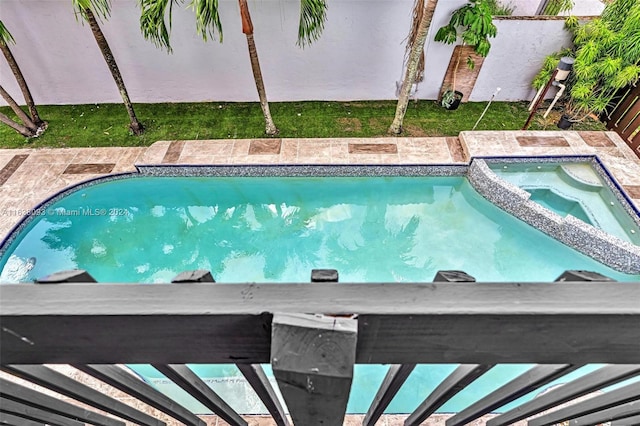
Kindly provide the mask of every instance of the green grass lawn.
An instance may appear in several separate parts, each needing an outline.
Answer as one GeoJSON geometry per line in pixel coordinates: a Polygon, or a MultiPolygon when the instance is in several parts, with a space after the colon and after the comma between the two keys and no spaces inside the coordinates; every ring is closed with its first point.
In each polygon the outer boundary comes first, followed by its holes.
{"type": "MultiPolygon", "coordinates": [[[[107,104],[44,106],[37,107],[41,118],[49,122],[49,128],[38,138],[28,140],[6,126],[0,124],[0,148],[39,147],[147,146],[159,140],[249,138],[265,137],[263,117],[258,103],[172,103],[135,105],[137,116],[146,128],[145,134],[138,137],[129,134],[128,117],[122,104],[107,104]]],[[[385,136],[395,113],[396,101],[318,102],[302,102],[270,103],[273,118],[280,131],[278,137],[287,138],[342,137],[370,137],[385,136]]],[[[447,111],[433,101],[411,101],[405,117],[403,136],[455,136],[464,130],[471,130],[486,106],[485,102],[462,104],[457,111],[447,111]]],[[[523,102],[493,102],[476,130],[516,130],[521,128],[528,117],[527,104],[523,102]]],[[[542,120],[542,109],[532,123],[531,129],[557,130],[555,125],[560,113],[554,111],[548,120],[542,120]]],[[[574,125],[573,130],[604,130],[604,125],[595,121],[588,121],[574,125]]],[[[9,107],[1,107],[0,112],[13,116],[9,107]]]]}

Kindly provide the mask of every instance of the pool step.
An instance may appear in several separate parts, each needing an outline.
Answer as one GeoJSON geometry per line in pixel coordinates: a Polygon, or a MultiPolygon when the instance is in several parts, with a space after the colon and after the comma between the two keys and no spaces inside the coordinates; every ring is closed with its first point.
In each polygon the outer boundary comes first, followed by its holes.
{"type": "Polygon", "coordinates": [[[582,163],[578,163],[574,164],[565,164],[559,167],[565,176],[582,185],[586,186],[592,190],[602,188],[603,184],[601,180],[590,164],[582,163]]]}

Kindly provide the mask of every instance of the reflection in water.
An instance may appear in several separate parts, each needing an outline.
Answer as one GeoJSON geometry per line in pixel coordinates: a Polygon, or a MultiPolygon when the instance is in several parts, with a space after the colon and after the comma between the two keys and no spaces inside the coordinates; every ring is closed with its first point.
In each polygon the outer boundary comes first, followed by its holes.
{"type": "Polygon", "coordinates": [[[61,270],[78,268],[87,270],[100,282],[168,282],[181,271],[197,269],[210,269],[217,282],[308,282],[311,268],[338,268],[342,282],[430,282],[439,269],[461,269],[483,281],[552,281],[566,269],[592,270],[619,280],[637,279],[613,271],[561,244],[501,211],[478,195],[464,178],[399,178],[141,178],[108,182],[79,190],[52,206],[50,215],[38,218],[9,249],[2,261],[2,282],[26,282],[61,270]]]}

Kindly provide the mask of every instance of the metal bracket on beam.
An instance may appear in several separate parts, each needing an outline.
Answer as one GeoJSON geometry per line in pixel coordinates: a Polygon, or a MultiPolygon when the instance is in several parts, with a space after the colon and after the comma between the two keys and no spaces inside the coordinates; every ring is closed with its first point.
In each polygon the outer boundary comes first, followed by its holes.
{"type": "Polygon", "coordinates": [[[338,282],[339,278],[338,270],[333,269],[313,269],[311,272],[311,282],[338,282]]]}
{"type": "Polygon", "coordinates": [[[83,270],[69,270],[65,271],[60,271],[36,280],[36,284],[51,284],[74,283],[93,283],[97,282],[87,271],[83,270]]]}
{"type": "Polygon", "coordinates": [[[433,280],[435,282],[476,282],[476,279],[472,276],[463,271],[453,270],[439,270],[436,274],[433,280]]]}
{"type": "Polygon", "coordinates": [[[216,283],[210,271],[206,270],[193,270],[191,271],[186,271],[182,272],[174,277],[171,281],[171,283],[194,283],[203,282],[216,283]]]}
{"type": "Polygon", "coordinates": [[[616,282],[612,279],[596,272],[587,271],[579,270],[567,270],[559,276],[554,282],[566,282],[564,281],[573,282],[577,281],[582,282],[590,282],[594,281],[603,282],[616,282]]]}

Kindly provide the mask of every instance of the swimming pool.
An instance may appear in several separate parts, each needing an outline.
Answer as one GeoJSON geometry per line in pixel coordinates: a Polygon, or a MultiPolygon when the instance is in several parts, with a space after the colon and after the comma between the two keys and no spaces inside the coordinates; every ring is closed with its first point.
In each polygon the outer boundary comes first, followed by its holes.
{"type": "Polygon", "coordinates": [[[3,243],[1,265],[3,282],[27,282],[63,269],[86,269],[100,282],[168,282],[183,270],[208,269],[218,282],[308,282],[311,268],[337,268],[342,282],[431,282],[439,269],[462,269],[480,281],[552,281],[567,269],[593,270],[620,281],[637,281],[640,275],[618,272],[570,248],[508,214],[478,194],[465,176],[466,168],[394,168],[255,168],[253,177],[229,175],[248,171],[241,169],[226,169],[225,174],[211,177],[211,169],[155,168],[155,174],[132,174],[80,186],[45,203],[3,243]]]}

